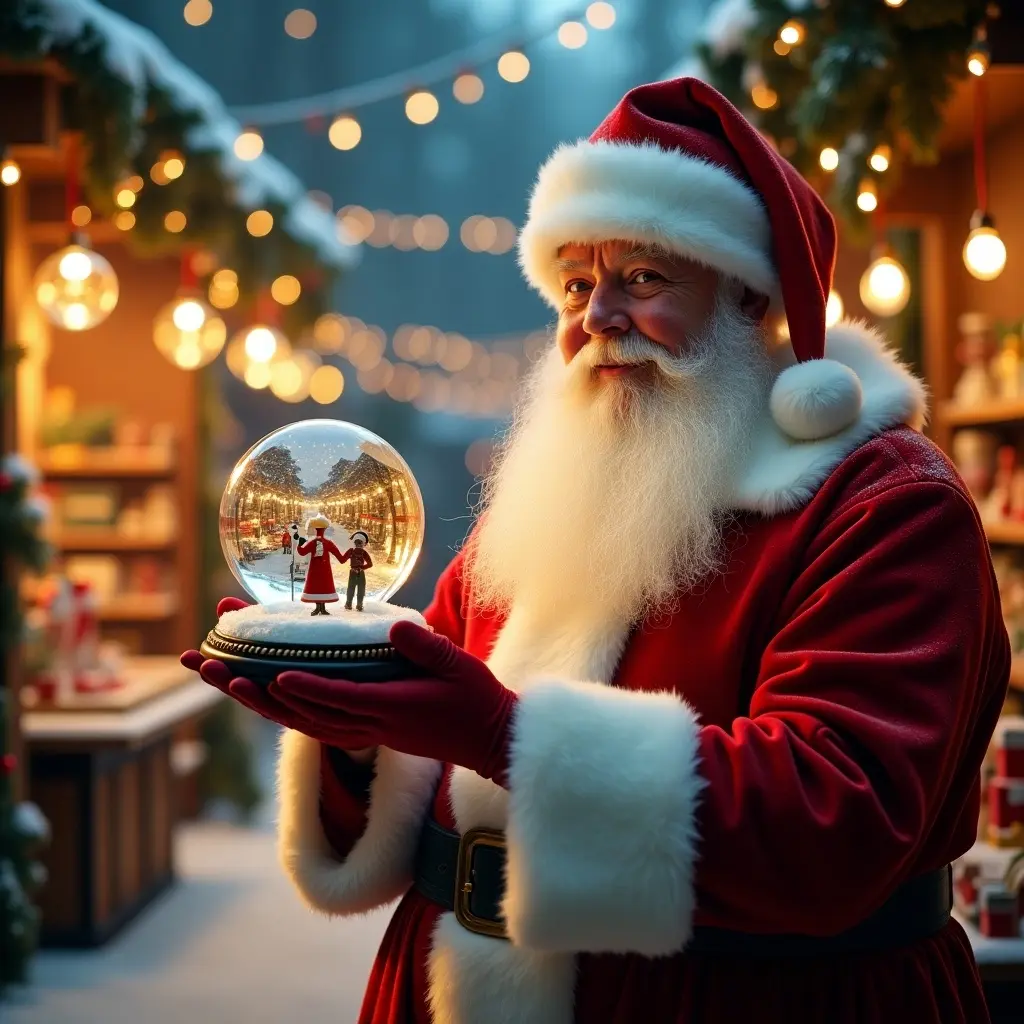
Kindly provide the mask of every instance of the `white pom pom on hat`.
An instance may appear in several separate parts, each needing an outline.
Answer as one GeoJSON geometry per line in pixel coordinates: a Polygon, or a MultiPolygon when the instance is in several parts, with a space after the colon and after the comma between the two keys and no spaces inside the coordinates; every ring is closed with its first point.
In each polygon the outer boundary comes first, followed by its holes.
{"type": "Polygon", "coordinates": [[[819,440],[839,433],[856,422],[861,412],[863,395],[861,383],[856,373],[848,366],[835,360],[825,358],[810,360],[787,367],[777,377],[770,395],[770,411],[775,424],[788,436],[799,441],[819,440]]]}

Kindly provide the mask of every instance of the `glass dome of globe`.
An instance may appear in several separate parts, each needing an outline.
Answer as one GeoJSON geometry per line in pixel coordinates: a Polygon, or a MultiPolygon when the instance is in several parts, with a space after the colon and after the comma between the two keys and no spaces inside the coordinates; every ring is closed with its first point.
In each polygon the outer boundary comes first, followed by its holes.
{"type": "Polygon", "coordinates": [[[226,327],[224,321],[211,307],[194,295],[187,294],[179,296],[163,307],[156,315],[154,322],[154,343],[163,356],[175,365],[183,369],[197,369],[211,363],[223,348],[226,338],[226,327]]]}
{"type": "MultiPolygon", "coordinates": [[[[300,599],[305,577],[305,558],[294,559],[282,539],[295,523],[302,538],[313,539],[317,534],[306,530],[306,522],[319,513],[332,523],[325,534],[343,552],[352,546],[351,537],[356,530],[365,532],[373,565],[366,572],[366,600],[387,601],[409,577],[421,549],[424,533],[424,512],[419,487],[406,462],[388,442],[358,425],[338,420],[316,419],[297,422],[272,432],[255,444],[239,461],[230,476],[220,507],[220,540],[227,563],[238,582],[260,604],[300,599]]],[[[337,589],[343,594],[346,567],[333,563],[337,589]]]]}
{"type": "Polygon", "coordinates": [[[57,326],[67,330],[80,331],[94,327],[106,319],[117,305],[119,290],[117,277],[109,262],[96,252],[76,243],[51,254],[39,267],[34,278],[34,289],[37,302],[49,320],[57,326]]]}

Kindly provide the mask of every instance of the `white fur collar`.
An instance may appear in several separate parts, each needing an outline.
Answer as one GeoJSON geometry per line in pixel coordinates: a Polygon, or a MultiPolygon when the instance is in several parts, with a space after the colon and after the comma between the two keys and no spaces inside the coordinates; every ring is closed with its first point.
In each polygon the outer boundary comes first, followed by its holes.
{"type": "Polygon", "coordinates": [[[826,331],[825,359],[797,364],[789,345],[781,345],[773,356],[779,370],[770,401],[756,430],[751,452],[734,485],[734,508],[774,515],[796,509],[806,504],[844,458],[884,429],[904,425],[920,430],[927,416],[926,386],[901,363],[879,334],[862,323],[846,321],[826,331]]]}

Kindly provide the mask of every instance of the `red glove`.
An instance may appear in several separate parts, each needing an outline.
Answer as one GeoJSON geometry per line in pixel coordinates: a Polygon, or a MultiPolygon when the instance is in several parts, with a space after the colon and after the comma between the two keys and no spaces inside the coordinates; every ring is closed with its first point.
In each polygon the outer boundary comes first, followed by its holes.
{"type": "MultiPolygon", "coordinates": [[[[234,676],[232,672],[222,661],[207,658],[196,650],[188,650],[181,655],[181,663],[188,669],[198,672],[203,680],[262,716],[282,726],[313,735],[309,728],[310,723],[305,722],[299,714],[270,696],[266,689],[247,679],[234,676]]],[[[217,610],[218,618],[227,612],[249,606],[246,601],[233,597],[225,597],[218,603],[217,610]]]]}
{"type": "Polygon", "coordinates": [[[405,620],[392,626],[390,641],[398,652],[423,670],[417,677],[378,683],[361,683],[320,677],[301,671],[284,672],[269,687],[270,696],[331,737],[323,742],[349,749],[383,745],[402,752],[459,765],[506,786],[511,720],[518,696],[499,682],[483,662],[455,646],[450,640],[405,620]]]}

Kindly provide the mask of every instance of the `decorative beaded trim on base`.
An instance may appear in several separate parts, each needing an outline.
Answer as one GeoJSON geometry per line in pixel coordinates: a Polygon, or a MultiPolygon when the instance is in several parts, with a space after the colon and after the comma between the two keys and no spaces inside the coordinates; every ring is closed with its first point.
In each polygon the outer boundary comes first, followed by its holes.
{"type": "Polygon", "coordinates": [[[389,644],[329,647],[318,645],[300,645],[288,647],[284,645],[228,639],[214,630],[209,632],[206,642],[210,647],[223,653],[237,656],[273,659],[310,659],[350,661],[377,661],[395,658],[395,649],[389,644]]]}

